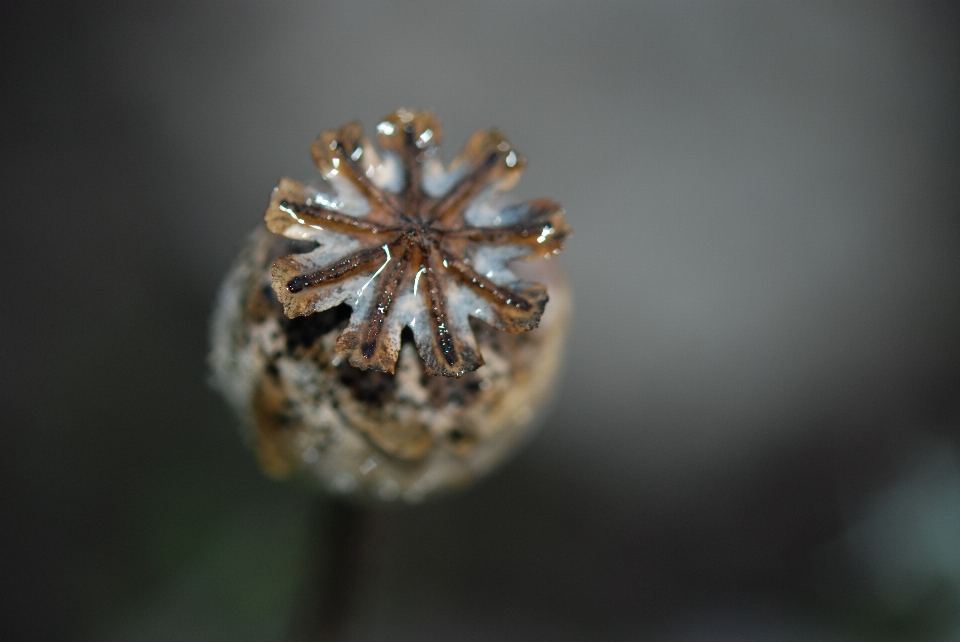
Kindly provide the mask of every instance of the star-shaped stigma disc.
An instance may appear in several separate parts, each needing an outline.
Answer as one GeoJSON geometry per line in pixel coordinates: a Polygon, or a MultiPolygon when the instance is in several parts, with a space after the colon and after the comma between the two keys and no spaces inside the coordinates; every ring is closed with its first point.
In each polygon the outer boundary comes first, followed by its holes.
{"type": "Polygon", "coordinates": [[[322,133],[310,150],[325,182],[319,189],[283,178],[273,192],[265,217],[268,229],[287,238],[316,242],[314,251],[277,258],[272,268],[273,287],[288,317],[306,316],[347,302],[353,309],[348,326],[337,339],[336,350],[358,368],[394,373],[404,327],[410,327],[427,374],[458,377],[484,364],[468,319],[473,317],[508,333],[536,329],[548,299],[545,286],[520,280],[507,267],[510,261],[550,256],[559,252],[570,232],[559,203],[543,199],[501,208],[497,195],[515,185],[525,164],[500,131],[474,132],[459,156],[445,169],[436,156],[442,129],[432,113],[399,110],[385,117],[377,126],[378,152],[356,122],[322,133]]]}

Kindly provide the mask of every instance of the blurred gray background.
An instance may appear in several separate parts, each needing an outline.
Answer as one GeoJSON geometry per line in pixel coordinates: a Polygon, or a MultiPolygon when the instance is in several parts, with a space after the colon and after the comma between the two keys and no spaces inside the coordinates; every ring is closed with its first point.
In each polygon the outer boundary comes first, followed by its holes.
{"type": "Polygon", "coordinates": [[[263,478],[236,433],[234,419],[205,384],[206,323],[216,288],[280,176],[314,177],[307,147],[320,131],[360,118],[370,130],[380,116],[400,106],[434,110],[444,123],[447,160],[475,128],[500,127],[530,162],[516,198],[548,196],[563,203],[575,232],[562,258],[573,284],[577,309],[558,400],[539,434],[518,457],[466,494],[377,516],[347,620],[350,640],[959,640],[960,620],[960,21],[949,3],[545,2],[33,4],[4,16],[2,112],[4,227],[0,330],[3,640],[283,640],[308,616],[323,515],[310,492],[263,478]]]}

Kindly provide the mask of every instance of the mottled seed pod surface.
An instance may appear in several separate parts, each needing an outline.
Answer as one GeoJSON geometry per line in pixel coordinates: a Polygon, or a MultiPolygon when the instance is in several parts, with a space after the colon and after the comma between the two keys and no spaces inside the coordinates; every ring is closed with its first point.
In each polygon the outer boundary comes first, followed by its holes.
{"type": "Polygon", "coordinates": [[[267,227],[254,233],[221,288],[213,318],[211,363],[214,383],[238,415],[266,473],[278,477],[300,476],[332,491],[361,498],[418,502],[434,492],[465,486],[500,462],[538,421],[556,381],[570,310],[569,288],[557,261],[548,259],[559,252],[570,232],[558,204],[542,199],[504,207],[500,193],[514,184],[524,163],[500,132],[477,132],[447,169],[434,157],[441,129],[431,113],[397,110],[378,124],[379,154],[356,123],[322,133],[312,152],[325,181],[310,187],[284,178],[275,189],[265,216],[267,227]]]}

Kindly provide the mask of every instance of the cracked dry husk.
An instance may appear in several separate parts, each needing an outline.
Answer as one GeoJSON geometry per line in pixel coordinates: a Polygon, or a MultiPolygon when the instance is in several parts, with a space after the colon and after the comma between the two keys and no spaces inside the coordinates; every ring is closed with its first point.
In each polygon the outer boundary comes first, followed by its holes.
{"type": "Polygon", "coordinates": [[[263,470],[277,478],[299,477],[336,493],[379,500],[417,502],[438,491],[464,487],[502,461],[536,424],[555,384],[570,310],[569,288],[556,259],[515,265],[516,272],[550,287],[550,302],[536,330],[518,334],[501,333],[480,321],[471,321],[486,364],[458,378],[428,376],[409,336],[404,339],[395,375],[354,368],[334,350],[337,337],[347,324],[351,310],[345,305],[304,317],[287,319],[271,287],[270,266],[277,257],[303,250],[297,243],[262,230],[255,231],[221,289],[212,323],[212,381],[241,419],[246,437],[257,452],[263,470]]]}

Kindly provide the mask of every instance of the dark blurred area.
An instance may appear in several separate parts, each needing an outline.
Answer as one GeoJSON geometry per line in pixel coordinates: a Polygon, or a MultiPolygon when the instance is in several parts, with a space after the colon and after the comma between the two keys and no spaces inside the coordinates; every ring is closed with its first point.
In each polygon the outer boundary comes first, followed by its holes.
{"type": "Polygon", "coordinates": [[[238,436],[234,419],[206,384],[207,320],[218,283],[261,213],[279,176],[314,177],[308,147],[319,131],[359,118],[368,128],[396,107],[434,109],[444,123],[447,160],[475,128],[501,127],[530,162],[516,197],[550,196],[564,204],[575,233],[562,258],[573,282],[577,311],[558,400],[538,435],[519,456],[467,493],[375,516],[347,621],[350,640],[958,640],[960,631],[960,19],[950,3],[775,3],[360,2],[345,3],[30,4],[4,12],[2,118],[4,219],[1,329],[2,640],[284,640],[310,609],[316,555],[326,533],[321,500],[300,487],[264,479],[238,436]]]}

